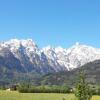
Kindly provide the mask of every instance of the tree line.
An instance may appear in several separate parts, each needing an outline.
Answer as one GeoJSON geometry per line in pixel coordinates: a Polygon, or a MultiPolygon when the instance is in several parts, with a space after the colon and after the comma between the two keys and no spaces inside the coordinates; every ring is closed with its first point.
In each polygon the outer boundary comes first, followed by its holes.
{"type": "Polygon", "coordinates": [[[71,91],[69,90],[71,89],[64,85],[62,86],[55,86],[57,85],[49,86],[43,86],[45,85],[39,86],[32,86],[28,84],[22,83],[24,84],[20,84],[17,89],[19,92],[24,93],[70,93],[71,91]]]}

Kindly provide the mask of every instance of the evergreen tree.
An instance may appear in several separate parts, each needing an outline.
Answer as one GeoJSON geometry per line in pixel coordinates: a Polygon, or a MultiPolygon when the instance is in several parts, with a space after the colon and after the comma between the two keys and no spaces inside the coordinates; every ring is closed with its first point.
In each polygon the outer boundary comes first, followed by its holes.
{"type": "Polygon", "coordinates": [[[79,76],[78,82],[77,82],[75,91],[75,95],[77,99],[78,100],[90,100],[92,96],[90,88],[87,82],[86,81],[84,72],[82,71],[79,76]]]}

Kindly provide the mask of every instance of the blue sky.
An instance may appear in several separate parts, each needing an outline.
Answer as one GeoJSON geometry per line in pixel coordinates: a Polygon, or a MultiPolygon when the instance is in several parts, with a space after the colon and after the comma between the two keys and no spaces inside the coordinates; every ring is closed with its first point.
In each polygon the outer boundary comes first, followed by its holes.
{"type": "Polygon", "coordinates": [[[12,38],[24,39],[31,38],[41,47],[47,46],[48,45],[57,46],[68,47],[72,45],[76,42],[80,42],[81,43],[86,44],[100,48],[100,0],[0,0],[0,41],[4,41],[8,40],[12,38]]]}

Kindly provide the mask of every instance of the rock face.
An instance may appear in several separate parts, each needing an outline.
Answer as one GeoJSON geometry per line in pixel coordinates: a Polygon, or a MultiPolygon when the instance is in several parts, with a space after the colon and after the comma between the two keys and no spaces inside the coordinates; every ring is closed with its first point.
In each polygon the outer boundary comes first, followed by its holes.
{"type": "Polygon", "coordinates": [[[82,44],[76,43],[75,45],[68,49],[65,49],[61,47],[54,48],[50,46],[41,49],[30,39],[24,40],[12,39],[10,40],[5,42],[1,42],[0,45],[0,70],[3,70],[8,69],[14,71],[26,73],[33,72],[43,73],[54,72],[65,71],[69,71],[75,68],[77,68],[87,63],[95,60],[99,60],[100,58],[100,49],[94,48],[90,46],[84,45],[80,45],[82,44]]]}

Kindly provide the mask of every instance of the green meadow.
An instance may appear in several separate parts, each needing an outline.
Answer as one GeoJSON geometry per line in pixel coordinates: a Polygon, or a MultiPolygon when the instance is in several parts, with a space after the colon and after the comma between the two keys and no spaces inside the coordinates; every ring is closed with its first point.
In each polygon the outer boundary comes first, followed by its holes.
{"type": "MultiPolygon", "coordinates": [[[[9,91],[0,91],[0,100],[73,100],[74,99],[74,95],[72,94],[62,94],[48,93],[21,93],[9,91]]],[[[94,97],[90,100],[100,100],[100,96],[92,96],[94,97]]]]}

